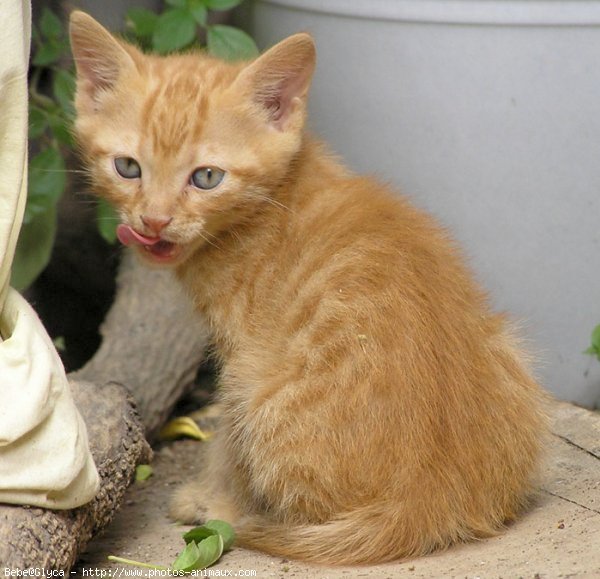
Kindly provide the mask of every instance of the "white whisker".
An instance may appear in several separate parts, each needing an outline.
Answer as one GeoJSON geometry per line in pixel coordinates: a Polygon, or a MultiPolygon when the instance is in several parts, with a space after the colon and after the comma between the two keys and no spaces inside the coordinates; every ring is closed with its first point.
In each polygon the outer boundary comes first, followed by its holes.
{"type": "Polygon", "coordinates": [[[203,239],[209,244],[218,249],[222,249],[220,246],[213,242],[206,236],[205,236],[203,232],[199,232],[199,236],[203,239]]]}
{"type": "Polygon", "coordinates": [[[275,207],[286,210],[286,211],[293,212],[289,207],[267,195],[253,192],[254,193],[246,193],[245,197],[248,199],[258,199],[266,202],[275,207]]]}

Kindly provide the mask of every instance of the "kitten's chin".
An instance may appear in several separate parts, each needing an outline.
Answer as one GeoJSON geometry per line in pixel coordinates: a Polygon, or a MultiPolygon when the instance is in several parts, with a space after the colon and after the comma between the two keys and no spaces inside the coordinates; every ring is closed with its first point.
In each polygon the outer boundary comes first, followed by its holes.
{"type": "Polygon", "coordinates": [[[147,261],[156,265],[165,266],[173,266],[183,261],[185,252],[183,246],[178,244],[162,240],[152,245],[141,245],[137,246],[138,253],[147,261]]]}

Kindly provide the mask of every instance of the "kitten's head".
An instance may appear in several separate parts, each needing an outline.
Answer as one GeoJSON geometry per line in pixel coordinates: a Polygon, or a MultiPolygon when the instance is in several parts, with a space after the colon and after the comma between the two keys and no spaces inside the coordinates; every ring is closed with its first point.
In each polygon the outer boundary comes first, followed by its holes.
{"type": "Polygon", "coordinates": [[[314,44],[309,35],[299,34],[289,37],[252,62],[228,63],[214,59],[200,52],[162,57],[144,54],[135,47],[117,39],[87,14],[76,11],[70,16],[71,43],[77,71],[76,120],[75,131],[97,192],[115,205],[122,219],[117,233],[124,243],[138,246],[142,254],[153,262],[167,264],[179,263],[214,235],[256,212],[289,171],[292,161],[300,149],[306,112],[306,100],[315,62],[314,44]]]}

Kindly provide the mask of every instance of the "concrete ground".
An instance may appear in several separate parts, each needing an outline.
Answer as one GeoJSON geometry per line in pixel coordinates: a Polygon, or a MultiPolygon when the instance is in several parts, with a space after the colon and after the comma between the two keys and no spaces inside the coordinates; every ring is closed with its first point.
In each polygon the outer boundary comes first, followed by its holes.
{"type": "MultiPolygon", "coordinates": [[[[564,577],[579,577],[600,578],[600,415],[563,403],[555,403],[554,408],[553,436],[550,441],[548,461],[538,502],[534,508],[499,536],[474,543],[456,546],[448,551],[409,561],[366,567],[344,568],[320,568],[236,548],[226,554],[211,570],[222,575],[229,571],[238,576],[290,578],[305,577],[339,578],[343,577],[470,578],[522,578],[540,579],[564,577]]],[[[167,502],[174,488],[198,470],[202,454],[198,451],[200,443],[188,439],[163,446],[157,451],[153,465],[155,475],[147,481],[135,483],[128,492],[124,505],[115,520],[103,534],[95,539],[81,558],[79,571],[106,576],[151,576],[149,571],[108,562],[107,555],[113,555],[165,565],[171,564],[183,545],[180,534],[188,528],[172,524],[166,516],[167,502]]]]}

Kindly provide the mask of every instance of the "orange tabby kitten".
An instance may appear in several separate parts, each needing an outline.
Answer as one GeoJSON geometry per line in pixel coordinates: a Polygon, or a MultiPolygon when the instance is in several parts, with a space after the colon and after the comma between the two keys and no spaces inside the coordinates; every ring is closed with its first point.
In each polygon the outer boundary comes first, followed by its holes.
{"type": "Polygon", "coordinates": [[[206,517],[230,520],[237,529],[240,544],[282,556],[329,564],[367,563],[421,555],[459,541],[491,535],[520,512],[530,496],[546,425],[541,406],[542,392],[527,371],[518,343],[503,318],[492,313],[452,242],[434,221],[373,179],[354,176],[304,131],[307,95],[315,63],[314,41],[306,34],[293,35],[250,63],[224,63],[199,52],[158,58],[116,39],[88,15],[76,11],[71,18],[72,47],[77,67],[76,132],[98,194],[110,200],[120,211],[119,238],[149,263],[173,267],[212,329],[215,349],[222,365],[220,391],[224,413],[205,478],[177,496],[172,511],[177,519],[192,523],[206,517]]]}

